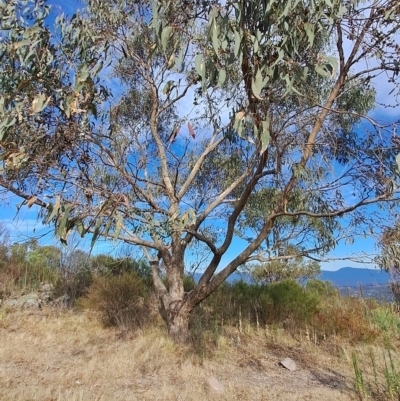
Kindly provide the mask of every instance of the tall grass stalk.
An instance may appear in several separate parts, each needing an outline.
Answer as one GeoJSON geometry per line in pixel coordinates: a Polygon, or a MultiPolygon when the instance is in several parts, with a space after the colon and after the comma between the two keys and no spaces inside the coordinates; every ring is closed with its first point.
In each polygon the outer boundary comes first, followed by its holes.
{"type": "Polygon", "coordinates": [[[376,366],[376,362],[375,355],[372,349],[370,349],[369,354],[372,366],[374,378],[375,384],[376,393],[379,394],[380,392],[379,386],[378,377],[376,366]]]}
{"type": "Polygon", "coordinates": [[[365,389],[363,377],[361,369],[359,368],[357,356],[355,352],[353,352],[352,355],[353,366],[355,375],[355,383],[356,391],[360,396],[361,398],[365,393],[365,389]]]}
{"type": "Polygon", "coordinates": [[[385,346],[387,353],[389,361],[389,367],[388,365],[385,353],[384,354],[384,364],[385,362],[384,375],[386,380],[387,388],[387,392],[390,397],[396,396],[400,397],[400,376],[398,371],[395,365],[394,360],[391,349],[391,346],[388,338],[386,336],[385,341],[385,346]]]}

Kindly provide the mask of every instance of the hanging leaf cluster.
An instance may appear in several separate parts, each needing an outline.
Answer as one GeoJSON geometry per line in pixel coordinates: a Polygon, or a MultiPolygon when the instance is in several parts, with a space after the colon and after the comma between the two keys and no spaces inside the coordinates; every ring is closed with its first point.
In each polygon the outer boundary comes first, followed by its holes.
{"type": "Polygon", "coordinates": [[[24,0],[15,4],[11,2],[0,2],[0,157],[6,169],[36,168],[39,164],[49,168],[51,164],[59,161],[58,156],[63,151],[73,146],[90,126],[90,118],[98,118],[99,106],[108,94],[107,90],[99,84],[99,75],[104,63],[106,47],[97,46],[98,39],[85,28],[85,19],[77,14],[68,19],[63,15],[57,17],[54,30],[50,30],[46,23],[51,7],[35,0],[24,0]]]}

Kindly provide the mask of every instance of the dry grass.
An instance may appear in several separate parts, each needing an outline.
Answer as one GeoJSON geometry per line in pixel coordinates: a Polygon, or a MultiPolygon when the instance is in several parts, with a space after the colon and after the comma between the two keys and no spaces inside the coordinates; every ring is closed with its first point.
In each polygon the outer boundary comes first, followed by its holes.
{"type": "Polygon", "coordinates": [[[219,338],[219,345],[212,355],[202,359],[190,348],[178,347],[169,340],[162,328],[151,328],[135,333],[103,328],[94,316],[86,312],[57,311],[49,309],[38,311],[23,311],[6,313],[0,309],[0,400],[80,401],[87,400],[214,400],[217,396],[210,394],[205,382],[212,375],[226,387],[221,400],[355,400],[351,362],[309,344],[304,345],[280,331],[239,334],[232,328],[219,338]],[[290,372],[278,366],[279,359],[290,356],[300,368],[297,372],[290,372]]]}

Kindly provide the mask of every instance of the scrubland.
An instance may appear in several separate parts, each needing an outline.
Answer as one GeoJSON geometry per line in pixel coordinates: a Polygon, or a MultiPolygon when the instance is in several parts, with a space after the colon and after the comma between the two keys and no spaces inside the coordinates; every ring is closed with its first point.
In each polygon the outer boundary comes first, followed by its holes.
{"type": "MultiPolygon", "coordinates": [[[[156,309],[150,282],[133,271],[82,278],[82,273],[60,280],[59,276],[53,280],[57,296],[66,290],[71,296],[70,307],[62,308],[44,304],[41,309],[16,309],[5,306],[7,298],[35,290],[38,284],[21,276],[21,281],[6,282],[4,274],[1,280],[3,304],[0,308],[0,399],[30,401],[139,400],[379,400],[399,399],[400,390],[400,367],[399,358],[400,320],[396,305],[363,298],[343,297],[329,284],[311,280],[305,288],[290,280],[267,286],[239,283],[225,284],[195,310],[190,322],[191,342],[181,346],[172,342],[156,309]],[[289,357],[295,362],[298,369],[292,372],[279,365],[280,360],[289,357]],[[210,377],[216,379],[225,389],[218,395],[208,384],[210,377]]],[[[188,292],[195,283],[188,277],[184,286],[188,292]]]]}

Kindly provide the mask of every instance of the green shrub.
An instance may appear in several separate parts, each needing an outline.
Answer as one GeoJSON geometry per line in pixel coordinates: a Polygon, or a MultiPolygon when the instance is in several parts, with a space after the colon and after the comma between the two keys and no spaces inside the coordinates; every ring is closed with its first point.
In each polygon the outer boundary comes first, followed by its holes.
{"type": "Polygon", "coordinates": [[[195,309],[193,321],[200,318],[203,328],[216,331],[216,325],[231,325],[235,326],[242,324],[247,326],[251,325],[259,327],[268,324],[279,324],[294,332],[300,327],[310,323],[312,318],[319,310],[320,300],[316,293],[307,291],[295,281],[289,280],[269,285],[251,285],[241,281],[231,284],[225,283],[213,294],[207,300],[203,301],[199,307],[195,309]]]}
{"type": "Polygon", "coordinates": [[[327,297],[331,296],[336,295],[337,292],[335,288],[332,283],[328,281],[324,281],[316,279],[312,279],[314,280],[308,280],[306,286],[306,290],[309,292],[314,292],[318,294],[319,296],[323,297],[327,297]]]}
{"type": "Polygon", "coordinates": [[[312,292],[308,292],[300,285],[296,282],[291,280],[287,280],[268,286],[267,293],[271,300],[270,306],[266,308],[270,315],[267,319],[272,323],[280,323],[298,326],[302,326],[311,322],[311,318],[318,312],[320,303],[318,295],[312,292]]]}
{"type": "Polygon", "coordinates": [[[372,323],[376,324],[382,331],[387,332],[392,332],[397,333],[400,329],[400,320],[397,314],[395,313],[386,306],[381,306],[376,308],[371,311],[371,318],[372,323]]]}
{"type": "Polygon", "coordinates": [[[132,328],[141,327],[149,322],[150,310],[148,301],[149,289],[143,279],[132,273],[128,273],[118,276],[108,276],[96,277],[92,285],[89,290],[86,303],[90,308],[100,312],[105,325],[110,326],[117,326],[121,328],[132,328]]]}
{"type": "Polygon", "coordinates": [[[195,282],[192,276],[185,275],[183,279],[184,290],[185,292],[189,292],[195,288],[195,282]]]}

